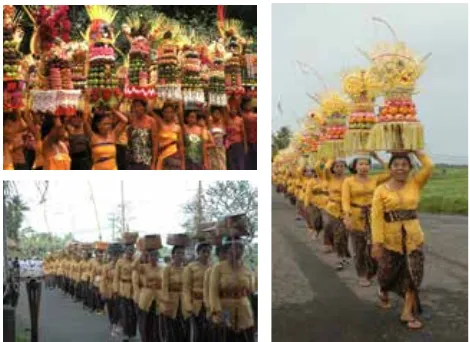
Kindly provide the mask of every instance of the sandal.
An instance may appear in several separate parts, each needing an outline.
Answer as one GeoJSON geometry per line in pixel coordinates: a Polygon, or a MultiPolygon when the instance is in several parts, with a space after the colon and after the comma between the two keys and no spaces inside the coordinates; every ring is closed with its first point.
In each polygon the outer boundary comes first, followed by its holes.
{"type": "Polygon", "coordinates": [[[367,279],[360,279],[359,281],[359,285],[362,287],[369,287],[371,286],[371,282],[367,279]]]}
{"type": "Polygon", "coordinates": [[[400,321],[404,324],[406,324],[409,329],[413,330],[417,330],[422,328],[423,326],[422,322],[421,322],[417,319],[413,317],[410,319],[404,319],[401,317],[400,316],[400,321]]]}
{"type": "Polygon", "coordinates": [[[336,270],[339,271],[343,270],[344,266],[342,262],[338,262],[335,267],[336,270]]]}
{"type": "Polygon", "coordinates": [[[379,288],[378,295],[379,301],[379,306],[384,309],[388,309],[391,308],[391,304],[389,299],[388,296],[383,294],[379,288]]]}

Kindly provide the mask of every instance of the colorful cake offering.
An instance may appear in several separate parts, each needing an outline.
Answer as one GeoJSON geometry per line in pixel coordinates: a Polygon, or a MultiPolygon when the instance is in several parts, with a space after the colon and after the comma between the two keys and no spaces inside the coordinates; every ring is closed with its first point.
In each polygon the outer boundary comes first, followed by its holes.
{"type": "Polygon", "coordinates": [[[224,37],[227,52],[229,53],[228,58],[225,63],[225,79],[226,93],[229,95],[240,95],[244,94],[245,90],[243,86],[242,73],[242,54],[244,41],[240,34],[242,27],[242,22],[235,20],[228,20],[222,30],[221,28],[222,37],[224,37]]]}
{"type": "Polygon", "coordinates": [[[242,79],[243,85],[245,89],[246,94],[251,97],[256,97],[257,93],[257,63],[256,42],[251,38],[249,38],[245,47],[242,59],[243,63],[242,74],[242,79]]]}
{"type": "Polygon", "coordinates": [[[73,87],[75,89],[85,89],[87,84],[86,67],[87,60],[88,46],[85,42],[70,42],[67,46],[71,66],[73,87]]]}
{"type": "Polygon", "coordinates": [[[22,62],[23,55],[18,48],[23,38],[23,32],[18,25],[19,17],[14,7],[10,5],[5,5],[3,8],[3,107],[4,111],[8,111],[12,110],[21,109],[25,106],[23,94],[26,86],[24,79],[26,72],[24,69],[22,62]]]}
{"type": "Polygon", "coordinates": [[[101,102],[113,106],[116,102],[121,93],[118,87],[117,73],[115,59],[115,53],[113,45],[115,37],[112,23],[117,13],[117,11],[108,6],[102,5],[87,5],[86,10],[91,22],[86,35],[89,46],[89,53],[88,57],[89,65],[87,86],[90,90],[90,103],[96,103],[101,102]]]}
{"type": "Polygon", "coordinates": [[[182,68],[182,89],[184,105],[185,109],[193,109],[202,107],[205,101],[204,91],[201,79],[201,62],[199,53],[191,46],[186,46],[183,51],[182,68]]]}
{"type": "Polygon", "coordinates": [[[344,144],[344,138],[347,131],[347,121],[350,109],[350,103],[341,95],[337,92],[327,92],[318,97],[317,96],[320,106],[320,113],[324,120],[324,127],[323,140],[319,149],[319,156],[327,158],[339,158],[345,157],[344,144]]]}
{"type": "Polygon", "coordinates": [[[209,105],[213,106],[217,106],[224,107],[227,105],[227,96],[225,90],[225,83],[224,60],[225,50],[223,44],[219,42],[213,42],[209,47],[210,64],[209,79],[208,93],[209,105]]]}
{"type": "Polygon", "coordinates": [[[158,77],[157,94],[160,99],[178,101],[182,99],[182,96],[180,80],[180,72],[178,56],[178,46],[175,42],[176,37],[175,32],[179,30],[177,25],[170,25],[170,27],[164,34],[162,43],[158,50],[157,60],[158,66],[158,77]]]}
{"type": "Polygon", "coordinates": [[[366,151],[368,139],[370,131],[376,122],[376,117],[374,111],[374,100],[378,93],[378,83],[374,81],[373,75],[368,70],[362,69],[348,71],[342,78],[343,91],[348,95],[351,100],[348,130],[345,135],[344,140],[345,153],[352,154],[366,151]]]}
{"type": "Polygon", "coordinates": [[[138,14],[134,14],[127,18],[126,24],[123,25],[122,30],[129,41],[131,45],[129,53],[129,58],[128,81],[125,87],[124,95],[129,98],[137,98],[146,99],[155,98],[157,95],[153,84],[150,83],[150,75],[149,71],[150,63],[150,43],[147,37],[149,33],[150,26],[138,14]]]}

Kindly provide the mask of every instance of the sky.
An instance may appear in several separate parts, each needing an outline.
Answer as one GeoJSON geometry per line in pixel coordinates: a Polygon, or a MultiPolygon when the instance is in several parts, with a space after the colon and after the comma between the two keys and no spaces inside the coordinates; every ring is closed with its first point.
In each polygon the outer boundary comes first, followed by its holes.
{"type": "Polygon", "coordinates": [[[324,78],[329,88],[340,90],[340,71],[353,67],[368,66],[367,60],[357,51],[358,47],[366,51],[379,41],[390,41],[393,37],[388,29],[383,25],[372,21],[372,17],[379,17],[389,22],[397,34],[399,39],[406,42],[410,48],[422,56],[432,51],[432,56],[427,62],[427,69],[418,82],[419,94],[414,97],[418,112],[418,116],[425,128],[426,151],[433,157],[434,161],[461,164],[467,164],[468,154],[468,110],[467,106],[468,82],[467,78],[468,68],[468,31],[467,4],[274,4],[273,8],[272,31],[272,104],[273,111],[272,128],[274,132],[284,125],[297,131],[300,122],[309,110],[314,109],[314,102],[306,96],[307,92],[311,94],[319,92],[323,89],[317,78],[313,74],[303,75],[294,61],[298,60],[313,66],[324,78]],[[281,102],[283,115],[277,109],[278,101],[281,102]]]}
{"type": "MultiPolygon", "coordinates": [[[[98,233],[97,222],[93,204],[91,200],[90,183],[96,202],[98,215],[104,241],[110,241],[112,233],[111,225],[108,219],[109,213],[116,211],[118,205],[121,201],[121,181],[67,181],[50,181],[45,204],[40,204],[40,194],[34,181],[16,181],[17,189],[29,207],[23,227],[31,226],[37,232],[49,232],[62,236],[71,232],[77,240],[84,242],[98,241],[98,233]],[[47,225],[45,218],[45,211],[47,216],[47,225]]],[[[143,182],[144,181],[124,181],[124,195],[125,201],[130,203],[130,211],[125,214],[134,218],[129,223],[130,231],[138,231],[140,235],[151,234],[162,234],[162,241],[166,242],[166,234],[184,232],[181,225],[185,220],[181,207],[197,193],[198,181],[190,181],[172,182],[157,180],[143,182]]],[[[202,182],[204,189],[212,182],[202,182]]]]}

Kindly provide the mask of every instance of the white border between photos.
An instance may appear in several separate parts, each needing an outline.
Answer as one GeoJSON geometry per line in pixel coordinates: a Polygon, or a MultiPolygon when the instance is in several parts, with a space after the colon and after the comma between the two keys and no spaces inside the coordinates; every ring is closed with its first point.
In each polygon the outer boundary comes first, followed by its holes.
{"type": "MultiPolygon", "coordinates": [[[[259,250],[258,268],[259,290],[258,304],[259,310],[258,341],[271,341],[271,156],[271,34],[271,3],[267,1],[258,2],[250,1],[222,1],[218,2],[201,0],[197,1],[180,0],[175,2],[179,5],[257,5],[258,56],[262,61],[259,66],[258,89],[262,89],[258,94],[259,107],[263,109],[261,113],[261,127],[258,131],[258,140],[262,143],[258,144],[258,171],[167,171],[151,172],[145,171],[119,172],[107,171],[101,172],[79,171],[70,172],[62,171],[42,171],[38,172],[22,171],[2,171],[2,180],[58,180],[73,181],[79,179],[102,180],[113,180],[140,179],[143,184],[156,178],[172,181],[179,181],[189,179],[206,181],[211,180],[250,180],[258,186],[259,250]]],[[[96,2],[70,0],[68,1],[43,1],[48,5],[73,5],[96,4],[96,2]]],[[[113,0],[115,1],[100,1],[99,4],[126,5],[124,1],[113,0]]],[[[28,5],[30,1],[14,1],[3,4],[28,5]]],[[[173,2],[166,2],[152,1],[157,4],[177,5],[173,2]]],[[[150,5],[151,1],[138,4],[140,5],[150,5]]]]}

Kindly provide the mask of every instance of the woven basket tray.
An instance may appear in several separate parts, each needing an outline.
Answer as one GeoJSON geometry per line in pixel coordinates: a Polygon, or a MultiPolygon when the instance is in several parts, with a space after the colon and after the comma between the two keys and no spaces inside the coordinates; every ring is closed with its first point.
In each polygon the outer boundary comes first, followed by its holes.
{"type": "Polygon", "coordinates": [[[152,250],[159,249],[162,247],[162,243],[161,236],[159,235],[146,235],[143,240],[143,249],[146,250],[152,250]]]}
{"type": "Polygon", "coordinates": [[[128,244],[135,244],[137,240],[138,236],[138,233],[134,232],[124,232],[122,236],[122,239],[123,243],[128,244]]]}
{"type": "Polygon", "coordinates": [[[186,246],[190,244],[190,238],[185,234],[169,234],[167,237],[167,243],[168,245],[179,246],[186,246]]]}
{"type": "Polygon", "coordinates": [[[248,236],[249,234],[247,226],[247,219],[246,214],[237,214],[235,215],[229,215],[219,222],[217,226],[217,235],[230,236],[248,236]]]}

